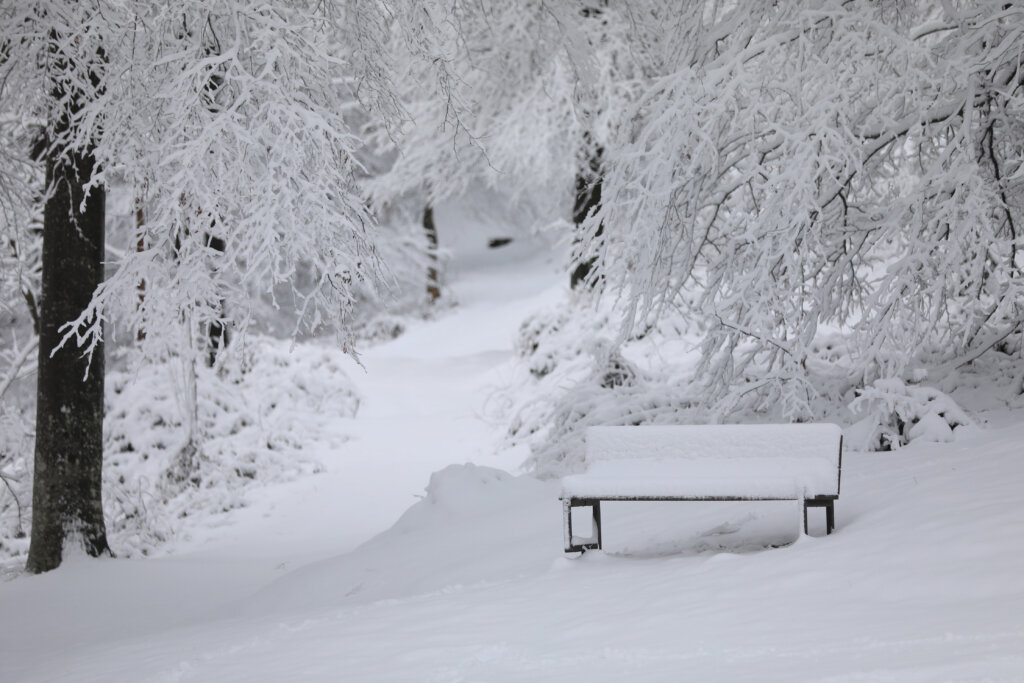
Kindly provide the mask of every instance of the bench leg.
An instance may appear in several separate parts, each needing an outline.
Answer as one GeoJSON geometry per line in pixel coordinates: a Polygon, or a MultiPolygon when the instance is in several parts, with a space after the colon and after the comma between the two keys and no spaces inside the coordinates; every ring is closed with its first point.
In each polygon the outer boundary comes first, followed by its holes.
{"type": "Polygon", "coordinates": [[[835,527],[834,500],[832,499],[822,500],[808,499],[804,501],[803,510],[803,531],[805,535],[809,535],[808,526],[808,513],[807,511],[809,507],[820,507],[825,508],[826,522],[826,535],[830,535],[834,531],[835,527]]]}
{"type": "Polygon", "coordinates": [[[584,552],[589,549],[601,549],[601,520],[600,501],[587,499],[565,499],[563,503],[563,521],[564,549],[565,553],[584,552]],[[591,538],[579,543],[575,542],[572,521],[572,509],[576,507],[591,507],[593,519],[593,530],[594,534],[591,538]]]}
{"type": "Polygon", "coordinates": [[[571,510],[572,508],[570,500],[563,500],[563,526],[564,550],[566,553],[573,552],[572,547],[572,519],[571,510]]]}

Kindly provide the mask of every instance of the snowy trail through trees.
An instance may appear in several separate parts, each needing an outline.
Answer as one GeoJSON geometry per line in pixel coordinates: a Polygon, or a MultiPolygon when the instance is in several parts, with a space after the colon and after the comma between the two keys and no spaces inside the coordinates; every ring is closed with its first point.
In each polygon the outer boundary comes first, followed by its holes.
{"type": "Polygon", "coordinates": [[[0,680],[13,681],[347,680],[352,681],[692,680],[831,681],[1019,680],[1024,665],[1024,525],[1018,512],[1024,430],[1019,426],[972,434],[956,444],[912,445],[894,453],[847,453],[835,535],[797,540],[797,509],[789,504],[620,504],[606,509],[606,552],[563,558],[557,483],[510,475],[526,453],[498,450],[502,426],[484,420],[486,402],[500,384],[518,322],[559,292],[565,278],[525,244],[520,261],[482,252],[478,263],[454,262],[451,284],[460,305],[365,353],[366,372],[346,367],[362,395],[361,411],[345,425],[351,439],[335,450],[319,450],[313,433],[307,446],[324,464],[324,473],[250,492],[250,505],[198,530],[169,557],[143,560],[69,561],[56,572],[0,583],[0,680]]]}
{"type": "Polygon", "coordinates": [[[452,284],[456,307],[438,312],[436,320],[416,322],[398,339],[366,350],[361,358],[365,371],[353,363],[345,370],[356,383],[361,402],[357,418],[345,421],[351,440],[336,450],[315,452],[326,472],[271,490],[258,506],[238,512],[235,524],[198,537],[204,548],[233,557],[254,552],[292,565],[345,552],[390,526],[405,509],[420,498],[431,473],[453,463],[475,462],[515,471],[527,455],[519,448],[496,455],[503,426],[489,423],[483,415],[487,402],[501,381],[500,366],[510,359],[513,336],[521,320],[557,291],[560,277],[548,259],[538,258],[542,247],[528,242],[499,254],[468,250],[469,270],[452,284]]]}
{"type": "Polygon", "coordinates": [[[431,473],[452,463],[479,462],[514,471],[526,456],[518,449],[495,456],[501,428],[482,419],[482,408],[501,377],[493,372],[511,357],[512,337],[519,323],[561,279],[550,259],[539,257],[550,245],[529,242],[492,253],[481,238],[462,245],[462,257],[452,268],[467,269],[450,284],[457,306],[439,311],[435,320],[414,322],[400,338],[365,350],[361,359],[366,371],[352,362],[344,369],[356,384],[361,403],[356,419],[342,418],[344,435],[350,439],[336,449],[317,442],[317,432],[307,433],[306,451],[325,468],[320,474],[264,488],[249,496],[247,506],[208,520],[190,530],[191,538],[178,542],[170,557],[108,562],[71,562],[59,572],[0,584],[0,620],[5,621],[0,643],[0,671],[14,675],[30,669],[55,648],[69,651],[218,616],[224,605],[242,600],[258,587],[308,562],[346,553],[387,528],[420,497],[431,473]]]}

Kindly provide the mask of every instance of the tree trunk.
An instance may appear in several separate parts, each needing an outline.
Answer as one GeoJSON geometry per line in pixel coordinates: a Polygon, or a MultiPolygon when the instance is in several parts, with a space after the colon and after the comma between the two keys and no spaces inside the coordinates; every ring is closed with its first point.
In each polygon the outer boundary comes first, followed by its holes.
{"type": "MultiPolygon", "coordinates": [[[[588,167],[579,171],[576,178],[576,190],[573,213],[573,220],[576,227],[576,236],[574,240],[574,250],[578,255],[585,248],[582,226],[587,217],[601,208],[602,172],[601,168],[603,151],[602,147],[596,147],[588,159],[588,167]]],[[[571,274],[570,285],[574,290],[580,283],[587,283],[596,265],[596,259],[592,258],[584,261],[581,259],[571,274]]],[[[603,231],[603,226],[599,226],[594,237],[600,236],[603,231]]]]}
{"type": "MultiPolygon", "coordinates": [[[[135,230],[137,238],[136,250],[139,254],[146,249],[146,242],[144,234],[145,218],[144,203],[140,197],[136,197],[135,202],[135,230]]],[[[144,278],[139,282],[138,289],[138,305],[140,309],[145,303],[146,289],[146,282],[144,278]]],[[[146,329],[140,326],[136,331],[136,341],[143,342],[146,338],[146,329]]]]}
{"type": "Polygon", "coordinates": [[[427,293],[430,303],[436,302],[440,297],[438,261],[438,238],[433,216],[433,208],[429,203],[424,210],[422,222],[427,238],[429,263],[427,271],[427,293]]]}
{"type": "MultiPolygon", "coordinates": [[[[219,308],[220,318],[210,322],[207,332],[208,342],[207,367],[214,367],[219,352],[229,344],[229,336],[227,327],[223,321],[225,317],[225,301],[222,297],[219,301],[219,308]]],[[[206,239],[207,246],[223,255],[226,248],[224,240],[218,237],[214,237],[207,234],[206,239]]]]}
{"type": "MultiPolygon", "coordinates": [[[[92,175],[96,161],[90,148],[66,153],[59,144],[48,152],[46,171],[49,192],[44,210],[35,458],[31,540],[26,570],[36,574],[58,568],[67,544],[76,543],[90,556],[110,554],[103,517],[102,498],[102,458],[104,371],[104,348],[101,340],[89,358],[71,343],[54,353],[62,337],[61,326],[79,316],[88,305],[95,289],[103,281],[105,190],[94,186],[85,197],[85,186],[92,175]]],[[[76,91],[53,129],[55,141],[66,138],[73,117],[81,110],[82,94],[76,91]]],[[[53,78],[55,101],[61,102],[67,94],[59,77],[53,78]]]]}

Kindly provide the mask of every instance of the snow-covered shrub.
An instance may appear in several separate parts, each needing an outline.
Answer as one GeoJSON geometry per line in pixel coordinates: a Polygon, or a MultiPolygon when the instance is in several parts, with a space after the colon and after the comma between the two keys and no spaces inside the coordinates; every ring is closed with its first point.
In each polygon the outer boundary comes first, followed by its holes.
{"type": "MultiPolygon", "coordinates": [[[[119,556],[147,555],[213,516],[244,506],[250,489],[320,471],[321,464],[306,451],[312,437],[329,446],[340,446],[347,440],[345,418],[355,417],[360,402],[342,365],[350,362],[339,349],[308,342],[293,352],[291,342],[259,337],[229,347],[216,370],[197,363],[197,427],[194,440],[189,440],[181,359],[159,362],[141,361],[128,369],[107,372],[104,435],[103,502],[111,546],[119,556]]],[[[28,550],[31,513],[33,442],[31,409],[9,402],[0,404],[0,559],[15,567],[28,550]]]]}
{"type": "Polygon", "coordinates": [[[804,365],[778,363],[773,367],[751,362],[743,373],[716,387],[714,375],[700,374],[699,339],[704,332],[697,318],[662,316],[640,332],[617,342],[615,319],[605,304],[581,303],[576,294],[557,308],[530,317],[524,322],[516,345],[519,361],[511,385],[504,395],[511,442],[528,444],[532,452],[526,464],[537,476],[560,476],[583,466],[584,430],[590,425],[681,424],[823,420],[846,425],[846,448],[853,450],[889,450],[916,441],[950,441],[978,428],[975,414],[993,413],[997,419],[1009,408],[1024,406],[1024,351],[1016,334],[972,361],[926,370],[923,366],[908,371],[906,377],[871,378],[867,384],[854,372],[857,338],[840,330],[823,330],[808,348],[804,365]]]}
{"type": "Polygon", "coordinates": [[[648,325],[626,345],[639,360],[628,359],[614,337],[620,328],[607,305],[594,306],[587,295],[578,293],[560,307],[536,314],[523,323],[515,345],[519,356],[518,375],[507,391],[506,416],[510,418],[509,437],[512,443],[528,443],[532,453],[525,465],[540,477],[557,476],[579,470],[583,465],[585,428],[595,425],[663,424],[706,421],[706,414],[699,414],[687,383],[680,383],[678,374],[658,365],[661,350],[671,351],[671,344],[663,346],[665,329],[648,325]]]}
{"type": "Polygon", "coordinates": [[[954,430],[962,426],[971,426],[975,423],[957,404],[952,398],[935,388],[926,386],[909,385],[899,378],[879,379],[862,390],[849,407],[857,415],[862,416],[857,428],[859,443],[849,444],[855,448],[864,448],[874,450],[891,450],[907,444],[915,440],[937,442],[951,442],[954,437],[954,430]]]}
{"type": "Polygon", "coordinates": [[[32,448],[33,440],[29,420],[21,410],[13,406],[0,403],[0,560],[25,554],[28,549],[28,534],[30,529],[32,448]]]}
{"type": "Polygon", "coordinates": [[[526,465],[539,474],[557,474],[566,462],[576,459],[567,452],[572,446],[563,447],[563,434],[552,434],[555,429],[557,406],[564,397],[582,384],[591,385],[593,357],[585,352],[587,346],[595,337],[601,339],[601,321],[584,315],[565,304],[539,312],[529,317],[521,324],[514,345],[517,356],[516,374],[502,395],[503,403],[500,417],[509,421],[508,435],[511,443],[528,443],[533,454],[526,465]]]}
{"type": "MultiPolygon", "coordinates": [[[[0,560],[16,555],[27,552],[32,490],[32,469],[34,443],[33,426],[37,354],[37,339],[33,333],[31,316],[24,301],[14,301],[8,306],[0,306],[0,326],[5,330],[0,340],[0,560]]],[[[6,265],[0,262],[0,279],[6,265]]]]}
{"type": "Polygon", "coordinates": [[[313,433],[329,444],[341,445],[347,438],[339,420],[354,417],[360,403],[342,366],[342,351],[306,343],[300,352],[289,351],[290,343],[258,337],[242,348],[234,348],[219,370],[197,366],[198,437],[190,442],[181,385],[179,359],[143,364],[130,371],[110,372],[107,384],[104,461],[104,505],[114,551],[123,554],[146,553],[183,531],[187,520],[206,517],[244,506],[247,489],[319,471],[320,463],[303,452],[313,433]]]}
{"type": "Polygon", "coordinates": [[[539,380],[553,372],[560,363],[579,356],[582,352],[584,341],[583,335],[559,334],[573,321],[568,308],[540,311],[527,318],[520,326],[514,345],[516,353],[525,363],[530,375],[539,380]]]}

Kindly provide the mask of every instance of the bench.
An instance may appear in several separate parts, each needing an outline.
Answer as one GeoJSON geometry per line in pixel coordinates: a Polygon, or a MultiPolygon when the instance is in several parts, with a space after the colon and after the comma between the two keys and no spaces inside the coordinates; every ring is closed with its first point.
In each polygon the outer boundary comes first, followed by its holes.
{"type": "Polygon", "coordinates": [[[825,507],[827,535],[835,529],[834,501],[839,497],[842,449],[842,430],[835,424],[774,424],[766,425],[608,426],[586,429],[586,472],[562,478],[565,553],[602,548],[601,501],[803,501],[803,534],[808,534],[807,508],[825,507]],[[593,536],[582,540],[574,537],[572,511],[580,506],[592,508],[593,536]]]}

